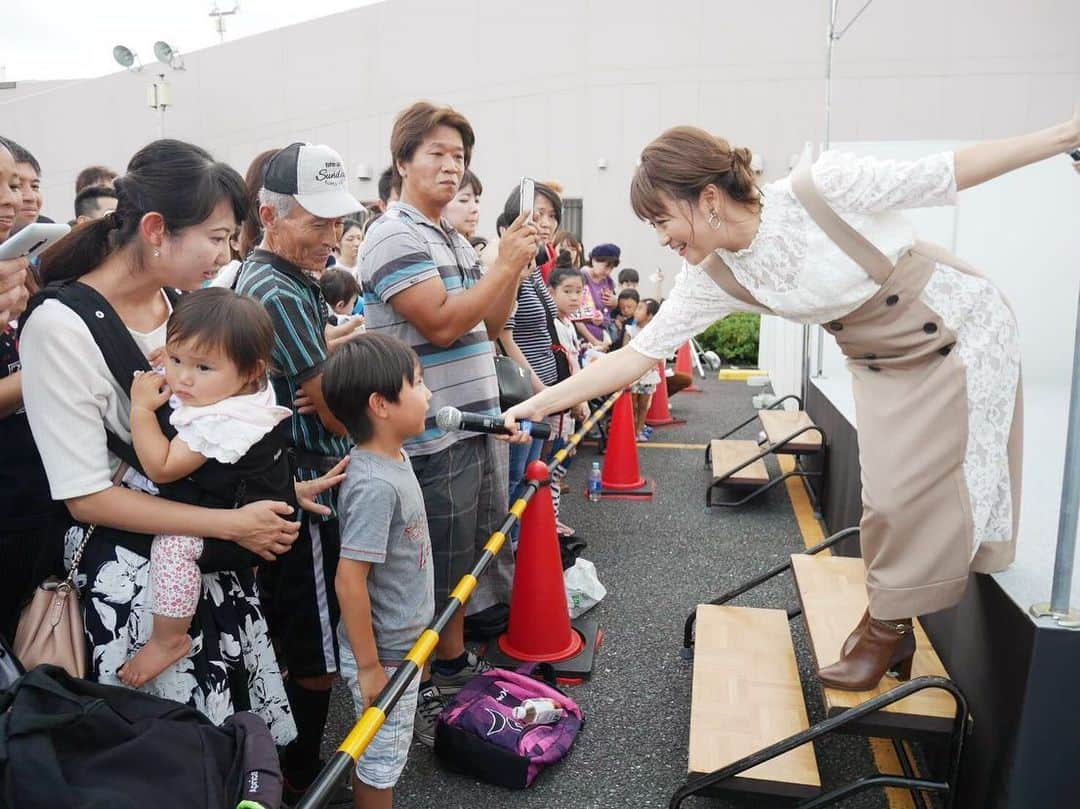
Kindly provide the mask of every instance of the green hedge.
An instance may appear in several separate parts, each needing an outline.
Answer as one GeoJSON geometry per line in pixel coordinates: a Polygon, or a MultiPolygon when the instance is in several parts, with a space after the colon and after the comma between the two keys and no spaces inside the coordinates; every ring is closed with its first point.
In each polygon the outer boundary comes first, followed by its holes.
{"type": "Polygon", "coordinates": [[[734,313],[713,324],[696,338],[703,351],[712,350],[725,362],[742,365],[756,365],[758,358],[760,315],[751,313],[734,313]]]}

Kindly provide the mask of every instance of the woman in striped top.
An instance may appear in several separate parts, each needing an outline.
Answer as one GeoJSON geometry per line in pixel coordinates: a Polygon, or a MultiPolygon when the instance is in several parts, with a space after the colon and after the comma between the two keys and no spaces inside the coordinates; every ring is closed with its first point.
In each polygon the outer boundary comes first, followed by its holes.
{"type": "MultiPolygon", "coordinates": [[[[553,348],[552,328],[557,309],[538,267],[534,263],[523,273],[518,291],[516,305],[501,334],[500,343],[504,352],[522,366],[529,369],[534,391],[538,392],[559,381],[553,348]]],[[[546,259],[545,246],[550,243],[561,221],[562,206],[560,197],[550,187],[537,183],[533,209],[533,219],[538,231],[541,247],[546,259]]],[[[530,443],[511,445],[509,464],[509,487],[511,499],[521,482],[527,464],[541,456],[543,441],[538,439],[530,443]]],[[[507,201],[496,225],[501,228],[514,221],[520,213],[518,190],[515,186],[507,201]]]]}

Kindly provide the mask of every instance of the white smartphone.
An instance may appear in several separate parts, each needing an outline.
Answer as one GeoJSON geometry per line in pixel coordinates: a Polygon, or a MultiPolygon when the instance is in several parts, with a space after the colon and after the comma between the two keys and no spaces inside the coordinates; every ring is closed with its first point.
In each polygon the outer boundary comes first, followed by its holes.
{"type": "Polygon", "coordinates": [[[528,177],[522,177],[520,181],[519,190],[519,212],[530,211],[529,218],[525,221],[532,222],[534,217],[532,212],[535,204],[535,180],[528,177]]]}
{"type": "Polygon", "coordinates": [[[71,229],[67,224],[57,223],[31,223],[0,244],[0,260],[9,260],[26,256],[33,257],[69,233],[71,229]]]}

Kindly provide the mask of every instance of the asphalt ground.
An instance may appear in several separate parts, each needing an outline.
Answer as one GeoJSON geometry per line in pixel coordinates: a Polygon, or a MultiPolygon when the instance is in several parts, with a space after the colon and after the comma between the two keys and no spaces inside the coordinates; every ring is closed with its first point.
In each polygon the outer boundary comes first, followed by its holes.
{"type": "MultiPolygon", "coordinates": [[[[638,809],[667,806],[671,796],[686,780],[692,663],[680,657],[683,623],[689,611],[805,548],[787,490],[781,485],[739,509],[704,509],[704,493],[711,474],[702,466],[706,441],[754,414],[750,395],[761,390],[739,382],[719,382],[711,378],[694,380],[704,393],[681,393],[672,399],[672,413],[688,423],[659,429],[639,453],[641,472],[657,481],[655,497],[647,501],[606,500],[592,504],[582,494],[591,461],[598,458],[595,446],[582,446],[567,478],[572,490],[563,496],[562,516],[589,545],[582,555],[593,562],[609,594],[589,615],[599,621],[604,637],[591,680],[567,690],[582,708],[587,721],[567,759],[540,775],[532,787],[518,792],[491,786],[444,769],[426,747],[413,743],[408,765],[395,791],[395,806],[402,809],[476,809],[481,806],[556,809],[638,809]]],[[[824,787],[835,786],[873,772],[874,758],[864,737],[838,735],[815,743],[824,787]]],[[[802,621],[791,622],[811,724],[824,718],[802,621]]],[[[786,575],[738,599],[743,606],[783,607],[797,602],[790,580],[786,575]]],[[[791,806],[790,800],[722,793],[714,797],[687,799],[687,809],[791,806]]],[[[355,721],[351,702],[340,686],[335,692],[325,742],[329,754],[355,721]]],[[[850,798],[841,805],[855,809],[879,809],[890,805],[879,790],[850,798]]],[[[758,430],[754,421],[736,437],[755,438],[758,430]]],[[[779,473],[774,459],[768,459],[772,475],[779,473]]]]}

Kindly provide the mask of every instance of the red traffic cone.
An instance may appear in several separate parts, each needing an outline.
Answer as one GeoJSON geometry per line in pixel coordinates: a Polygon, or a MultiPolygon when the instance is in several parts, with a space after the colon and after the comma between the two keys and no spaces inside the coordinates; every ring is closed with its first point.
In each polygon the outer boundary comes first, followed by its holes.
{"type": "MultiPolygon", "coordinates": [[[[680,373],[687,374],[693,381],[694,377],[689,342],[685,342],[677,351],[675,365],[675,372],[680,373]]],[[[698,388],[691,381],[691,385],[683,389],[683,392],[691,392],[698,393],[703,392],[698,388]]]]}
{"type": "Polygon", "coordinates": [[[549,485],[549,471],[543,462],[535,461],[526,468],[526,480],[543,482],[531,499],[522,517],[516,559],[508,629],[498,640],[495,649],[489,649],[485,655],[490,662],[506,667],[523,661],[552,663],[558,675],[581,680],[590,674],[600,634],[595,621],[581,620],[571,623],[568,607],[549,485]]]}
{"type": "Polygon", "coordinates": [[[615,403],[608,433],[608,441],[602,471],[602,484],[601,495],[631,498],[644,498],[651,497],[655,489],[655,483],[641,476],[639,469],[631,399],[630,393],[624,392],[615,403]]]}
{"type": "Polygon", "coordinates": [[[657,384],[656,390],[652,398],[649,409],[646,415],[646,424],[650,426],[665,426],[679,424],[685,424],[685,420],[677,420],[671,415],[667,390],[666,372],[665,363],[660,362],[658,368],[661,382],[657,384]]]}

